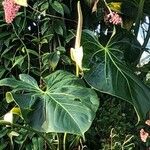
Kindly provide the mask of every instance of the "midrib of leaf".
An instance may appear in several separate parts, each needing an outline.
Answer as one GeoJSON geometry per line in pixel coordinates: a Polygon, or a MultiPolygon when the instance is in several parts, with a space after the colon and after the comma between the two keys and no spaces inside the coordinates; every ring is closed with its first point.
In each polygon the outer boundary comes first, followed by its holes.
{"type": "Polygon", "coordinates": [[[66,111],[68,114],[74,121],[78,128],[81,134],[82,132],[78,124],[74,118],[73,117],[68,111],[62,104],[55,100],[56,99],[52,97],[51,94],[50,95],[47,91],[45,94],[46,94],[53,100],[66,111]]]}
{"type": "Polygon", "coordinates": [[[104,66],[104,70],[106,82],[107,84],[107,64],[105,62],[107,62],[107,57],[106,53],[107,53],[105,49],[105,56],[104,66]]]}
{"type": "MultiPolygon", "coordinates": [[[[108,56],[114,65],[117,69],[122,75],[126,80],[128,83],[128,80],[122,71],[115,62],[112,57],[109,51],[107,51],[105,55],[109,55],[108,56]]],[[[119,58],[117,58],[114,56],[117,60],[119,58]]],[[[106,61],[105,63],[107,63],[106,61]]]]}

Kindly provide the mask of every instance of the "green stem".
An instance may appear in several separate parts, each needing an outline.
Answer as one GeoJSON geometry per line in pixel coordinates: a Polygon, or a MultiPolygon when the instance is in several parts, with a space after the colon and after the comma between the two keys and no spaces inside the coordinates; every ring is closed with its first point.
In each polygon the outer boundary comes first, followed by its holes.
{"type": "Polygon", "coordinates": [[[0,125],[7,125],[18,128],[21,128],[31,132],[33,132],[37,134],[43,138],[46,142],[49,147],[50,150],[53,150],[51,146],[51,142],[48,140],[46,136],[45,136],[41,133],[31,128],[24,126],[20,126],[22,125],[12,123],[2,120],[0,120],[0,125]]]}
{"type": "Polygon", "coordinates": [[[111,130],[110,138],[111,142],[110,140],[111,143],[111,145],[110,149],[113,150],[113,127],[111,130]]]}
{"type": "Polygon", "coordinates": [[[60,150],[60,140],[58,134],[56,134],[58,142],[57,150],[60,150]]]}
{"type": "Polygon", "coordinates": [[[108,47],[112,39],[115,35],[116,33],[116,29],[114,25],[113,27],[113,31],[111,36],[108,41],[106,45],[106,47],[108,47]]]}
{"type": "Polygon", "coordinates": [[[131,140],[134,136],[132,134],[132,136],[127,139],[127,141],[125,138],[125,140],[121,147],[121,150],[124,150],[125,144],[126,144],[131,141],[131,140]]]}
{"type": "Polygon", "coordinates": [[[42,87],[42,63],[41,50],[42,44],[40,42],[41,39],[40,34],[39,21],[38,22],[37,26],[38,30],[38,53],[39,65],[40,79],[40,87],[42,87]]]}
{"type": "Polygon", "coordinates": [[[76,76],[79,77],[79,68],[76,62],[76,76]]]}
{"type": "Polygon", "coordinates": [[[66,141],[67,133],[64,133],[63,142],[63,150],[66,150],[66,141]]]}

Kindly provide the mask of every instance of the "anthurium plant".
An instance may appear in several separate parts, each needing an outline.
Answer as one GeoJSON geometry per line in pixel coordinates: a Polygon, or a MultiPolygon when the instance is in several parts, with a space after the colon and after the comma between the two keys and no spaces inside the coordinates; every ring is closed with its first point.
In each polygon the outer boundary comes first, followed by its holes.
{"type": "MultiPolygon", "coordinates": [[[[144,51],[149,51],[148,43],[150,35],[150,12],[149,10],[150,2],[142,0],[127,1],[91,0],[70,0],[4,0],[0,2],[0,93],[1,97],[0,104],[0,136],[2,140],[0,140],[0,149],[9,149],[7,148],[22,150],[27,149],[44,150],[76,150],[74,149],[83,150],[86,146],[88,149],[86,134],[97,119],[96,115],[107,96],[117,99],[122,103],[126,102],[131,104],[132,108],[136,115],[134,116],[137,120],[135,127],[143,121],[148,119],[150,108],[150,93],[148,73],[149,73],[149,66],[139,64],[144,51]],[[140,43],[139,36],[143,31],[143,43],[140,43]]],[[[144,140],[143,146],[148,141],[144,140]]]]}

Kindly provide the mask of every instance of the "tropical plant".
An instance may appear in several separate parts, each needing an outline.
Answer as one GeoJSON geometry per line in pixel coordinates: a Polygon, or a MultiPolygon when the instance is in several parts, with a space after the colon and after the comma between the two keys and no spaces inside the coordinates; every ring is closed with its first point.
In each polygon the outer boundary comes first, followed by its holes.
{"type": "MultiPolygon", "coordinates": [[[[119,99],[122,106],[125,101],[131,104],[137,115],[138,122],[145,120],[150,108],[150,92],[148,78],[149,69],[148,65],[139,66],[141,56],[144,51],[150,51],[147,46],[150,35],[150,10],[149,12],[150,1],[136,0],[131,1],[127,0],[86,0],[82,1],[62,0],[4,0],[0,5],[0,88],[1,99],[0,104],[1,111],[0,114],[1,117],[0,122],[1,127],[0,136],[0,149],[36,149],[51,149],[55,150],[68,149],[72,150],[77,149],[85,149],[86,133],[90,128],[93,122],[98,119],[99,114],[98,107],[100,110],[99,98],[103,104],[108,94],[116,100],[119,99]],[[139,34],[143,32],[143,41],[142,45],[138,40],[139,34]],[[103,99],[101,95],[106,94],[103,99]]],[[[124,137],[125,141],[120,141],[121,145],[125,146],[126,140],[124,137]]],[[[133,137],[132,134],[127,141],[133,137]]]]}

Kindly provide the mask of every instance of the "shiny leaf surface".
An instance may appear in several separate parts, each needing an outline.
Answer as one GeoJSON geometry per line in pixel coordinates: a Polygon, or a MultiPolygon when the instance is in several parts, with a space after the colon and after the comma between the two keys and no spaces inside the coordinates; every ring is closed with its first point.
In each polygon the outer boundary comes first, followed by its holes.
{"type": "Polygon", "coordinates": [[[28,75],[24,74],[20,74],[20,80],[13,79],[9,78],[0,80],[0,86],[7,86],[14,87],[16,91],[12,91],[12,95],[15,102],[17,103],[21,110],[22,115],[26,122],[35,129],[39,131],[48,133],[49,132],[54,132],[63,133],[65,132],[75,134],[83,135],[89,128],[94,118],[97,109],[99,104],[98,97],[94,91],[84,86],[84,82],[80,79],[73,75],[67,72],[61,71],[56,71],[56,72],[47,76],[44,80],[46,86],[46,90],[44,91],[39,88],[35,79],[28,75]],[[20,93],[23,89],[24,94],[20,93]]]}
{"type": "Polygon", "coordinates": [[[86,69],[85,73],[85,77],[84,77],[88,84],[97,90],[101,92],[106,93],[127,101],[133,105],[137,113],[138,117],[138,119],[143,119],[146,115],[146,114],[150,109],[150,89],[140,81],[133,71],[128,68],[123,60],[124,56],[122,51],[120,50],[118,44],[119,46],[118,41],[115,41],[115,38],[111,38],[107,44],[106,45],[106,46],[101,45],[101,44],[95,34],[89,31],[85,31],[83,35],[83,44],[85,55],[84,60],[84,66],[86,69]]]}

